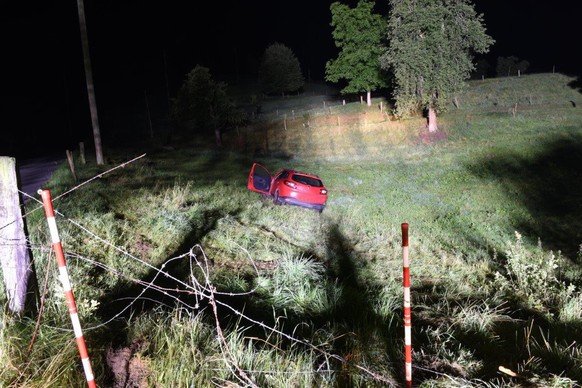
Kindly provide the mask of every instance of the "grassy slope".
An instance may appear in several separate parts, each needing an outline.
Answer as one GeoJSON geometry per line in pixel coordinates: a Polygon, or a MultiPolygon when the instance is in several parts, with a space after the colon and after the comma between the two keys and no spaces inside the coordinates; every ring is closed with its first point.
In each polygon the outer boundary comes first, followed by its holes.
{"type": "MultiPolygon", "coordinates": [[[[287,310],[289,324],[308,322],[304,335],[329,333],[329,349],[396,380],[401,380],[400,223],[410,222],[413,290],[415,365],[415,380],[429,385],[450,384],[450,380],[428,371],[444,373],[465,382],[478,378],[492,385],[514,384],[497,374],[497,365],[507,366],[535,381],[551,382],[554,374],[582,381],[579,334],[582,316],[563,312],[582,300],[546,296],[564,289],[560,283],[527,279],[520,282],[516,275],[544,269],[519,267],[523,262],[548,261],[549,250],[564,252],[557,259],[559,271],[547,270],[561,281],[580,287],[581,198],[582,111],[571,104],[581,105],[581,94],[567,86],[569,79],[560,75],[545,74],[471,82],[469,89],[457,98],[461,106],[441,116],[440,123],[446,138],[431,138],[422,132],[422,120],[393,121],[376,107],[368,109],[355,105],[300,109],[294,121],[289,111],[286,131],[282,120],[253,126],[225,135],[225,143],[234,152],[218,153],[182,146],[173,152],[150,152],[146,159],[82,188],[61,201],[61,212],[155,266],[199,242],[213,262],[213,279],[223,290],[242,291],[255,284],[247,256],[253,257],[266,281],[264,291],[245,301],[249,313],[267,321],[274,313],[260,314],[266,302],[287,310]],[[251,161],[259,160],[272,170],[285,166],[320,174],[330,192],[328,206],[322,215],[300,208],[273,206],[244,188],[251,161]],[[284,278],[292,290],[307,290],[305,295],[279,293],[275,267],[307,257],[325,265],[313,283],[284,278]],[[505,273],[509,267],[515,276],[495,280],[495,272],[505,273]],[[549,290],[530,289],[541,284],[549,290]]],[[[83,261],[70,259],[72,276],[93,281],[79,292],[80,311],[98,321],[117,311],[126,302],[117,300],[133,290],[131,283],[83,261]],[[101,302],[98,310],[90,307],[93,300],[101,302]]],[[[149,275],[143,265],[79,232],[74,226],[64,225],[63,240],[70,250],[107,264],[132,277],[146,279],[149,275]]],[[[97,352],[140,341],[145,332],[161,329],[143,316],[126,329],[113,325],[87,335],[97,343],[97,352]]],[[[137,353],[153,370],[150,382],[161,382],[169,372],[159,341],[153,339],[137,353]]],[[[63,169],[53,181],[53,190],[57,193],[72,185],[63,169]]],[[[67,326],[57,299],[52,305],[54,325],[67,326]]],[[[363,381],[355,370],[335,377],[336,383],[346,378],[356,385],[363,381]]],[[[46,368],[28,374],[29,381],[47,381],[46,368]]],[[[84,180],[96,174],[96,169],[87,166],[78,173],[84,180]]],[[[12,382],[13,375],[4,367],[0,381],[12,382]]],[[[278,365],[300,360],[287,353],[278,365]]],[[[183,342],[185,333],[175,330],[175,342],[183,342]]],[[[39,251],[34,257],[41,262],[49,256],[39,251]]],[[[219,350],[207,349],[209,358],[219,350]]],[[[176,320],[165,315],[158,321],[176,320]]],[[[200,353],[200,343],[190,350],[200,353]]],[[[261,379],[261,385],[277,385],[261,379]]],[[[194,378],[184,371],[184,380],[194,378]]]]}

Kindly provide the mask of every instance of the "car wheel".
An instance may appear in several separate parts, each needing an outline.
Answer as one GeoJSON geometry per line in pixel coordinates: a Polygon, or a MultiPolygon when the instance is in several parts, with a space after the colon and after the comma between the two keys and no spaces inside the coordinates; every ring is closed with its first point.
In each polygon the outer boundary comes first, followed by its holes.
{"type": "Polygon", "coordinates": [[[280,205],[281,203],[279,199],[279,192],[280,191],[276,190],[274,196],[273,203],[276,205],[280,205]]]}

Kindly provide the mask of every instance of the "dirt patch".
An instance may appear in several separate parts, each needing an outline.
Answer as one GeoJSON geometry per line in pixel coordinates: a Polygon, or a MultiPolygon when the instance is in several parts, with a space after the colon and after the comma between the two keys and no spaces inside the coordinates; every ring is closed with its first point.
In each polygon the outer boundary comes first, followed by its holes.
{"type": "Polygon", "coordinates": [[[429,144],[445,140],[448,138],[448,134],[446,131],[442,130],[437,131],[433,132],[429,132],[427,128],[423,128],[419,130],[418,140],[419,138],[419,143],[424,144],[429,144]]]}
{"type": "Polygon", "coordinates": [[[151,242],[149,242],[145,236],[141,234],[135,234],[135,243],[133,247],[132,253],[135,253],[138,257],[142,257],[142,258],[151,256],[150,255],[150,253],[153,249],[151,242]]]}
{"type": "Polygon", "coordinates": [[[115,388],[135,388],[148,387],[147,378],[151,373],[146,363],[141,358],[137,352],[143,347],[143,343],[139,342],[126,347],[115,349],[108,349],[106,357],[106,361],[112,376],[111,386],[115,388]]]}

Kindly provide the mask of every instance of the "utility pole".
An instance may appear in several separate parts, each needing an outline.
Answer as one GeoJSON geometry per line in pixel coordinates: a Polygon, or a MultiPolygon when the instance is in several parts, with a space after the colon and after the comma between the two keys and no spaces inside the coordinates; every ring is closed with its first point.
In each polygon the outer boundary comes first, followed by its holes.
{"type": "Polygon", "coordinates": [[[89,48],[87,30],[84,8],[84,0],[77,0],[81,38],[84,61],[85,72],[87,88],[91,117],[96,155],[96,161],[98,165],[104,164],[101,139],[95,95],[94,88],[90,55],[89,48]]]}

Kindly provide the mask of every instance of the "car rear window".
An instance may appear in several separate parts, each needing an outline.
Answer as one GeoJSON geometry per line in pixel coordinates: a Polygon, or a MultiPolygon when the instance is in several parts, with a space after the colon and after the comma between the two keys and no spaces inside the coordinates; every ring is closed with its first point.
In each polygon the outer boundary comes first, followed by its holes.
{"type": "Polygon", "coordinates": [[[323,185],[322,181],[318,179],[307,176],[294,174],[292,178],[294,181],[299,183],[304,184],[315,187],[322,187],[323,185]]]}

